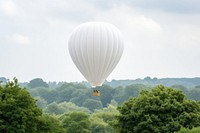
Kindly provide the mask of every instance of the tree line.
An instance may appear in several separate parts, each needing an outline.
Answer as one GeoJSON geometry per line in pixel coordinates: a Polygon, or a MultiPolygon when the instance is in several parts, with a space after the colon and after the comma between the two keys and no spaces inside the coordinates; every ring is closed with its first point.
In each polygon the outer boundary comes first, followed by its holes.
{"type": "MultiPolygon", "coordinates": [[[[27,82],[26,86],[31,95],[32,96],[38,100],[37,105],[48,112],[53,112],[51,111],[47,110],[53,106],[57,107],[60,106],[64,106],[64,104],[69,104],[69,102],[72,106],[73,104],[81,108],[85,108],[90,109],[88,110],[92,112],[96,109],[101,109],[109,104],[121,105],[123,102],[129,99],[129,97],[137,97],[141,90],[150,90],[154,86],[147,84],[141,84],[135,83],[128,85],[124,87],[122,86],[114,87],[107,85],[109,84],[105,85],[95,88],[101,91],[101,95],[100,97],[96,97],[92,96],[92,92],[93,92],[92,88],[86,83],[85,82],[79,83],[78,82],[72,83],[61,82],[57,84],[55,82],[51,83],[47,83],[41,79],[37,78],[32,80],[28,83],[27,82]],[[62,103],[65,102],[67,103],[62,103]]],[[[188,88],[182,85],[178,84],[175,84],[171,86],[167,86],[169,87],[182,90],[185,95],[190,99],[195,100],[200,100],[200,85],[197,85],[191,88],[188,88]]],[[[59,112],[59,110],[58,112],[57,110],[57,115],[59,112]]]]}
{"type": "Polygon", "coordinates": [[[18,83],[17,78],[12,81],[8,81],[4,83],[1,83],[0,90],[0,132],[42,132],[56,133],[65,132],[101,133],[130,132],[168,132],[170,133],[175,131],[180,132],[198,130],[199,132],[200,118],[199,86],[188,89],[187,87],[180,85],[174,85],[170,87],[159,85],[154,87],[146,84],[132,84],[124,87],[120,86],[114,88],[108,85],[104,85],[98,88],[101,92],[101,97],[93,97],[91,88],[85,83],[69,83],[51,84],[52,87],[47,83],[40,79],[34,79],[34,82],[30,81],[29,83],[23,84],[18,83]],[[38,85],[37,82],[41,82],[38,85]]]}

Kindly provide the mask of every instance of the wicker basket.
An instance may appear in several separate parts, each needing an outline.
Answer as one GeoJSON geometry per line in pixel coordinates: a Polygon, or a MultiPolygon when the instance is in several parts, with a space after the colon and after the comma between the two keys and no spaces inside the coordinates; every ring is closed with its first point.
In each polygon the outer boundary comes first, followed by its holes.
{"type": "Polygon", "coordinates": [[[100,96],[100,91],[94,91],[92,95],[95,96],[100,96]]]}

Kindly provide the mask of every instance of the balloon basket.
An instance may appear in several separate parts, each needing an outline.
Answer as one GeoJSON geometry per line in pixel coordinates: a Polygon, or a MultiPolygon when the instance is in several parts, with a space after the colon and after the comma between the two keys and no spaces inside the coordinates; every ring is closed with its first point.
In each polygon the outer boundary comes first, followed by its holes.
{"type": "Polygon", "coordinates": [[[98,90],[94,90],[92,95],[95,96],[100,96],[100,91],[98,90]]]}

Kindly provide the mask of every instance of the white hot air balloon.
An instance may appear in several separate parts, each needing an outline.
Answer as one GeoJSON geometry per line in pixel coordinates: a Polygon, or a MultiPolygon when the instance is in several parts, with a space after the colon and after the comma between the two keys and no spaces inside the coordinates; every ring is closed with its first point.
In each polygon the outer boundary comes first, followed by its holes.
{"type": "Polygon", "coordinates": [[[92,87],[101,86],[109,75],[111,73],[118,63],[122,55],[124,47],[123,44],[123,39],[121,34],[119,30],[114,26],[108,23],[102,22],[88,22],[78,26],[78,27],[74,29],[68,41],[68,46],[70,55],[74,63],[79,70],[91,85],[92,87]]]}

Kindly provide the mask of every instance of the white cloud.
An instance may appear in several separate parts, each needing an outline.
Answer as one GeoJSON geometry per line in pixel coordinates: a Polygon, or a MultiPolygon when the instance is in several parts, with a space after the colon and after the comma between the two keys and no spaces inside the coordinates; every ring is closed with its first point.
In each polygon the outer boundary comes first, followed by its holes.
{"type": "Polygon", "coordinates": [[[156,22],[150,18],[149,18],[145,16],[141,13],[139,12],[135,9],[125,5],[114,5],[113,8],[112,8],[109,10],[97,12],[97,15],[95,15],[96,20],[103,20],[108,21],[115,24],[120,24],[120,26],[125,26],[127,27],[136,29],[139,28],[141,29],[142,28],[146,30],[146,29],[151,30],[155,30],[160,29],[160,27],[159,23],[156,22]]]}
{"type": "Polygon", "coordinates": [[[152,39],[156,40],[155,39],[162,34],[162,28],[159,22],[157,22],[151,18],[141,13],[136,10],[129,7],[125,5],[116,5],[110,10],[108,10],[102,13],[102,12],[97,14],[95,19],[99,21],[106,21],[111,23],[115,25],[120,29],[124,36],[126,40],[133,42],[139,41],[144,41],[144,38],[146,38],[145,40],[152,39]]]}
{"type": "Polygon", "coordinates": [[[31,42],[28,36],[22,35],[18,33],[15,33],[15,34],[8,36],[6,36],[6,38],[7,42],[11,43],[22,44],[26,45],[31,43],[31,42]]]}
{"type": "Polygon", "coordinates": [[[7,15],[14,16],[18,14],[17,7],[15,3],[11,0],[6,0],[2,1],[2,0],[0,2],[0,9],[7,15]]]}
{"type": "Polygon", "coordinates": [[[199,39],[200,33],[200,27],[195,27],[191,25],[179,25],[181,26],[177,28],[176,35],[176,44],[177,48],[185,50],[193,50],[195,51],[200,49],[200,37],[199,39]]]}

